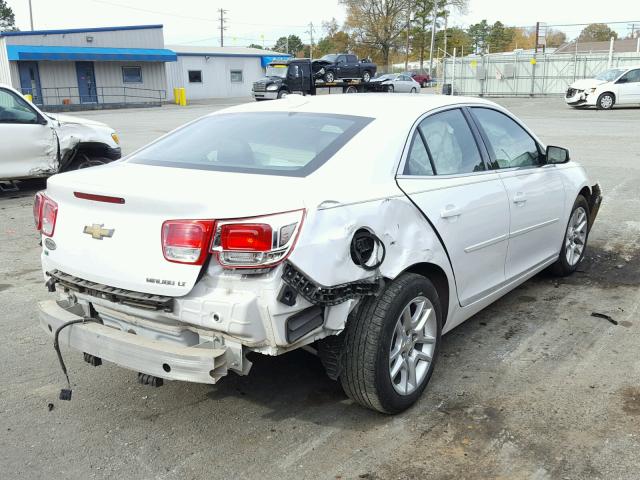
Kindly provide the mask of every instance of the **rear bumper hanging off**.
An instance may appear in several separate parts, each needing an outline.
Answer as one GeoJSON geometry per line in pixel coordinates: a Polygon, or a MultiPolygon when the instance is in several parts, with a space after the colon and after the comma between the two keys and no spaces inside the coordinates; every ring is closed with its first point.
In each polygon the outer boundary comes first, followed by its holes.
{"type": "MultiPolygon", "coordinates": [[[[61,332],[59,338],[61,344],[135,371],[167,379],[212,384],[227,374],[227,348],[214,348],[210,341],[194,346],[183,346],[164,341],[153,340],[97,323],[92,322],[72,325],[61,332]]],[[[63,308],[54,300],[39,302],[39,316],[41,328],[51,335],[64,323],[74,320],[82,320],[82,317],[63,308]]]]}

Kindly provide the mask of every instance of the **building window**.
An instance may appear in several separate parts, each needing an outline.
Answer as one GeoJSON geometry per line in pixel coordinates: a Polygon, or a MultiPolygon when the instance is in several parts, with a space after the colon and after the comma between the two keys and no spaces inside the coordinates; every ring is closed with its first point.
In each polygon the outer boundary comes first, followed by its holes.
{"type": "Polygon", "coordinates": [[[230,73],[230,81],[233,83],[242,83],[243,81],[243,74],[242,70],[231,70],[230,73]]]}
{"type": "Polygon", "coordinates": [[[129,67],[122,67],[123,83],[143,83],[142,72],[140,66],[133,66],[129,67]]]}
{"type": "Polygon", "coordinates": [[[189,69],[188,74],[189,83],[202,83],[202,71],[198,70],[190,70],[189,69]]]}

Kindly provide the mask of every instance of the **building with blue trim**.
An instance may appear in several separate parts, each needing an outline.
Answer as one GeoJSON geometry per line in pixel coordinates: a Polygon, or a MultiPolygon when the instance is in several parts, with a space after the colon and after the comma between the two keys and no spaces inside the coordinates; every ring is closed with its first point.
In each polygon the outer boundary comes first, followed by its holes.
{"type": "Polygon", "coordinates": [[[0,83],[8,84],[26,94],[31,94],[35,103],[51,109],[60,108],[76,109],[145,104],[159,104],[167,99],[167,80],[165,63],[176,63],[177,53],[164,48],[163,25],[140,25],[132,26],[36,31],[0,32],[0,83]]]}
{"type": "Polygon", "coordinates": [[[173,87],[184,87],[189,100],[228,97],[251,97],[251,89],[254,82],[264,76],[266,67],[271,60],[289,58],[288,54],[254,48],[230,47],[191,46],[176,45],[167,47],[177,54],[177,62],[166,63],[169,92],[173,87]]]}

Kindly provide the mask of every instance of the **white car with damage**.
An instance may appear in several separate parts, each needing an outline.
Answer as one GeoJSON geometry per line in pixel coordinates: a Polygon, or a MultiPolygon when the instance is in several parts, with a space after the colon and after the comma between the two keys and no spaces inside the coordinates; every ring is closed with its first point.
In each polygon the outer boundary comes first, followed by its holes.
{"type": "Polygon", "coordinates": [[[0,180],[16,180],[49,176],[59,172],[89,167],[113,161],[122,157],[117,134],[113,129],[102,123],[73,116],[43,112],[36,106],[26,101],[20,93],[11,87],[0,84],[0,180]]]}
{"type": "Polygon", "coordinates": [[[568,87],[565,96],[565,102],[574,108],[593,106],[603,110],[608,110],[617,105],[640,105],[640,65],[631,67],[621,67],[609,69],[592,78],[577,80],[568,87]]]}
{"type": "Polygon", "coordinates": [[[33,213],[43,241],[42,262],[47,287],[58,296],[39,304],[40,325],[60,343],[85,354],[85,361],[95,365],[106,359],[138,373],[139,382],[158,385],[165,379],[214,384],[230,372],[249,374],[248,351],[274,356],[303,347],[317,352],[331,377],[340,381],[349,397],[369,408],[388,413],[403,411],[417,400],[432,374],[442,335],[548,266],[564,276],[573,272],[583,257],[589,232],[601,202],[600,189],[562,147],[547,147],[506,109],[484,99],[442,96],[363,94],[315,97],[292,95],[280,101],[236,106],[203,117],[163,137],[122,160],[107,165],[50,177],[46,191],[37,194],[33,213]]]}

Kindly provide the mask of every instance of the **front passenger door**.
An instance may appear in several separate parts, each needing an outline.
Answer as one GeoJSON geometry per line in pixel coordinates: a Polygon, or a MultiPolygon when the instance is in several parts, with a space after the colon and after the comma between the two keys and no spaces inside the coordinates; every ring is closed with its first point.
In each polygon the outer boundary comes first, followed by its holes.
{"type": "Polygon", "coordinates": [[[637,69],[629,71],[625,74],[616,82],[617,89],[617,93],[616,103],[621,104],[636,104],[640,103],[640,69],[637,69]]]}
{"type": "Polygon", "coordinates": [[[57,138],[54,130],[30,105],[24,98],[10,90],[0,88],[0,138],[4,139],[0,143],[0,179],[13,179],[40,176],[55,173],[58,165],[57,160],[57,138]]]}
{"type": "Polygon", "coordinates": [[[545,165],[544,155],[536,142],[523,127],[505,113],[487,107],[474,107],[470,109],[483,136],[492,162],[492,167],[496,169],[506,188],[509,197],[510,219],[508,252],[505,267],[506,280],[510,280],[538,266],[556,256],[560,250],[565,226],[564,212],[565,208],[565,192],[561,176],[557,172],[557,165],[545,165]]]}
{"type": "Polygon", "coordinates": [[[429,115],[423,119],[415,130],[410,148],[397,181],[399,186],[424,214],[442,238],[454,271],[460,304],[465,307],[492,293],[505,282],[504,265],[506,257],[509,222],[509,206],[506,190],[497,173],[486,168],[478,143],[478,138],[473,132],[462,109],[456,108],[429,115]]]}

